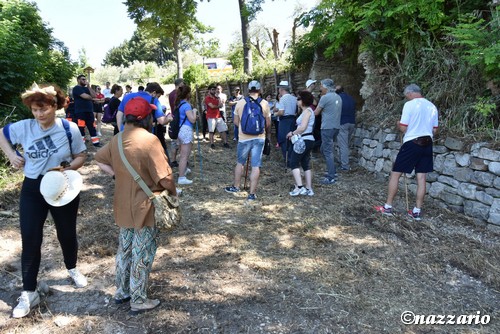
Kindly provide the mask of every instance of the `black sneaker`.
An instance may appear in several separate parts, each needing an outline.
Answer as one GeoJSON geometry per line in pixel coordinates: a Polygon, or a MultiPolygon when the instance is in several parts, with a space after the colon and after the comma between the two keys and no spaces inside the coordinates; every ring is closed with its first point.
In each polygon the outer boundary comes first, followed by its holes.
{"type": "Polygon", "coordinates": [[[239,188],[234,186],[232,186],[224,188],[225,191],[229,193],[236,193],[240,191],[240,189],[239,188]]]}

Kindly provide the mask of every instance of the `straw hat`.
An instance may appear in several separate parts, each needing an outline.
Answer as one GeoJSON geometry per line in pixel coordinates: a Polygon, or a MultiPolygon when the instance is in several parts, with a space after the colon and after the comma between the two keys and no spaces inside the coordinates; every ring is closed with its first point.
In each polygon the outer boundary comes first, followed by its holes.
{"type": "Polygon", "coordinates": [[[40,183],[40,191],[47,203],[56,207],[64,206],[76,198],[82,188],[83,182],[82,176],[77,171],[71,170],[66,170],[62,172],[58,171],[50,171],[45,174],[40,183]]]}

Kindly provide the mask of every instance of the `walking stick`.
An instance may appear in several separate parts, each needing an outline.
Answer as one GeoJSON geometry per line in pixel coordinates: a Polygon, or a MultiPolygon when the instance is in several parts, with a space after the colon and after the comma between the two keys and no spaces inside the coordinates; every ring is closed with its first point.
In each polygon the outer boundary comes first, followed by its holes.
{"type": "Polygon", "coordinates": [[[246,189],[247,179],[249,165],[250,155],[250,151],[247,158],[246,169],[245,173],[244,188],[242,189],[246,189]]]}
{"type": "Polygon", "coordinates": [[[199,159],[200,167],[200,175],[202,180],[204,179],[202,165],[202,154],[200,144],[199,133],[198,122],[198,118],[196,121],[196,130],[197,142],[199,159]]]}

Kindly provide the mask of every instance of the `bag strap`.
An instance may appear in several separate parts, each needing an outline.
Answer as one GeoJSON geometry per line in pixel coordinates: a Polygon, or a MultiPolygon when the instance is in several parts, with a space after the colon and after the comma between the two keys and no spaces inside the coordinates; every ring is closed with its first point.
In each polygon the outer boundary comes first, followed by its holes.
{"type": "Polygon", "coordinates": [[[72,135],[70,130],[70,126],[69,122],[65,119],[61,118],[62,124],[67,136],[69,144],[71,157],[73,158],[72,143],[72,135]]]}
{"type": "Polygon", "coordinates": [[[121,159],[129,172],[132,176],[134,180],[135,181],[136,181],[146,194],[148,196],[151,201],[155,196],[140,176],[130,164],[125,156],[123,149],[122,138],[122,132],[118,132],[118,147],[121,159]]]}
{"type": "MultiPolygon", "coordinates": [[[[181,106],[185,104],[186,103],[188,102],[185,101],[183,101],[175,108],[179,110],[179,117],[180,115],[180,110],[181,106]]],[[[181,122],[179,128],[183,126],[186,120],[187,116],[185,113],[185,116],[182,122],[182,124],[181,122]]]]}

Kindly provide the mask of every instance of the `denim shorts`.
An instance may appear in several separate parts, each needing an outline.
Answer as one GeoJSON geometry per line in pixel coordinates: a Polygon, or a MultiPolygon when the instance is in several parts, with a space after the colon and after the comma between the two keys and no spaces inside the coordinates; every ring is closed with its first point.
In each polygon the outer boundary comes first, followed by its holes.
{"type": "Polygon", "coordinates": [[[263,147],[264,147],[265,139],[260,139],[255,139],[247,140],[242,142],[238,142],[237,151],[237,162],[245,166],[249,153],[251,154],[251,158],[250,162],[252,167],[261,167],[263,147]]]}

